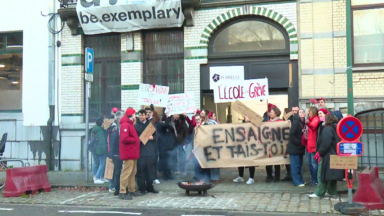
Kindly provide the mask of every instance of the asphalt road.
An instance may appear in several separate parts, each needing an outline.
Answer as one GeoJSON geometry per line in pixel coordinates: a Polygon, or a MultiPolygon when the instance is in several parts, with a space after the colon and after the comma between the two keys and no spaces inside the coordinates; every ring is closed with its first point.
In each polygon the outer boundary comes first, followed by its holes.
{"type": "Polygon", "coordinates": [[[213,211],[195,210],[175,210],[153,209],[122,209],[110,208],[80,207],[58,206],[27,205],[0,205],[0,216],[26,216],[24,215],[32,216],[118,216],[127,215],[150,216],[258,216],[279,215],[286,216],[290,215],[299,216],[317,216],[320,214],[312,214],[304,213],[306,214],[273,213],[259,212],[261,213],[253,212],[248,213],[234,212],[213,211]]]}

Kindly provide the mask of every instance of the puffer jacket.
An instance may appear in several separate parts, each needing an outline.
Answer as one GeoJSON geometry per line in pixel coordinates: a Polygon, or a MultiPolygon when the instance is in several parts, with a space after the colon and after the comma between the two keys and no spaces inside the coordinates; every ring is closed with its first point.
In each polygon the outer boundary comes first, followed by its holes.
{"type": "Polygon", "coordinates": [[[316,152],[316,147],[318,131],[317,131],[320,120],[318,116],[311,116],[313,117],[309,118],[309,122],[306,124],[308,127],[308,132],[307,145],[307,149],[308,153],[312,153],[316,152]]]}
{"type": "Polygon", "coordinates": [[[107,136],[107,131],[102,128],[101,126],[95,125],[92,129],[92,133],[95,134],[97,140],[98,140],[96,149],[95,154],[98,155],[107,155],[108,151],[107,136]]]}

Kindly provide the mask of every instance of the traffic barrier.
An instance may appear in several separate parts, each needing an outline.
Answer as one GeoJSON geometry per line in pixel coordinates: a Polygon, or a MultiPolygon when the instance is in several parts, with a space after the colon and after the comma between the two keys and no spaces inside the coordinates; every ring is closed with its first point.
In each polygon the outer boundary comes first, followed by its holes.
{"type": "Polygon", "coordinates": [[[366,167],[362,172],[358,174],[359,185],[357,190],[353,198],[353,202],[357,202],[363,204],[368,209],[366,210],[384,209],[384,188],[381,183],[379,179],[379,172],[378,167],[366,167]]]}
{"type": "Polygon", "coordinates": [[[5,187],[3,193],[3,197],[18,197],[25,193],[29,193],[34,194],[39,191],[40,192],[51,192],[51,186],[48,179],[47,172],[47,165],[37,165],[39,166],[23,167],[17,168],[7,169],[6,174],[6,178],[5,187]]]}

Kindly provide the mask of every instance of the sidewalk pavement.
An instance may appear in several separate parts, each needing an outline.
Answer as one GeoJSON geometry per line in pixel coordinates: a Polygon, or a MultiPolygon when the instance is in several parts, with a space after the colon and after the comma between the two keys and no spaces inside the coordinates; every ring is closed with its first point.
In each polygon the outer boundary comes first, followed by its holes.
{"type": "MultiPolygon", "coordinates": [[[[182,179],[186,180],[192,177],[191,173],[185,177],[179,176],[180,180],[162,181],[160,177],[161,184],[154,187],[161,192],[158,194],[150,194],[127,201],[120,200],[107,190],[108,184],[101,186],[85,182],[85,172],[48,172],[50,182],[53,188],[51,193],[42,193],[37,195],[12,198],[6,198],[0,197],[0,203],[58,205],[112,207],[121,208],[186,209],[223,210],[254,212],[273,212],[280,213],[284,212],[301,213],[338,214],[333,208],[336,203],[347,200],[346,188],[346,182],[338,182],[339,195],[338,199],[332,199],[329,197],[311,199],[307,196],[314,191],[315,187],[294,187],[290,182],[270,183],[265,183],[265,172],[261,171],[257,171],[255,175],[255,184],[251,185],[247,185],[244,183],[233,183],[232,180],[238,176],[237,169],[221,169],[221,183],[218,183],[215,188],[209,190],[207,196],[201,196],[196,193],[192,192],[190,196],[185,196],[185,191],[179,188],[176,183],[182,179]]],[[[246,168],[245,173],[246,181],[248,177],[248,172],[246,168]]],[[[305,180],[310,181],[309,176],[305,176],[305,180]]]]}

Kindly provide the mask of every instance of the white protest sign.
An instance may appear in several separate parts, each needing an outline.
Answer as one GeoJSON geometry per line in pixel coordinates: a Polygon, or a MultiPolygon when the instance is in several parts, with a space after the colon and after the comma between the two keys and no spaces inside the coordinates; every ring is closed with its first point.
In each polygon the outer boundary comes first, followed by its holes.
{"type": "Polygon", "coordinates": [[[212,66],[214,67],[210,67],[210,89],[214,89],[214,87],[220,84],[225,84],[223,83],[242,81],[244,80],[244,66],[212,66]]]}
{"type": "Polygon", "coordinates": [[[168,102],[168,98],[169,88],[168,86],[164,86],[147,84],[140,84],[140,86],[138,96],[138,105],[150,105],[152,104],[157,107],[166,107],[168,102]]]}
{"type": "Polygon", "coordinates": [[[261,100],[268,99],[269,95],[268,80],[267,78],[263,79],[256,79],[248,80],[233,82],[228,82],[214,86],[214,102],[217,103],[233,102],[237,100],[241,101],[250,100],[261,100]]]}
{"type": "Polygon", "coordinates": [[[195,102],[194,94],[192,93],[185,93],[181,94],[172,94],[168,96],[168,104],[165,112],[169,112],[169,115],[179,114],[186,113],[194,113],[196,109],[195,102]]]}

